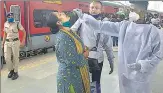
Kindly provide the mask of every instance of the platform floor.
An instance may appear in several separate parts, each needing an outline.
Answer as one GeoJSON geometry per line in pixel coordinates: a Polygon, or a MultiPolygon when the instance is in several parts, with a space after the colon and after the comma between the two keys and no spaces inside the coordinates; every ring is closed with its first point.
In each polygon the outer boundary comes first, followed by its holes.
{"type": "MultiPolygon", "coordinates": [[[[6,78],[8,73],[5,65],[1,72],[1,93],[57,93],[56,90],[56,78],[57,68],[58,66],[56,60],[55,53],[53,52],[42,55],[41,55],[30,58],[23,60],[21,60],[19,68],[19,73],[20,77],[16,80],[14,81],[10,79],[6,78]]],[[[109,72],[110,70],[108,61],[106,59],[106,55],[105,58],[104,67],[102,73],[102,80],[101,78],[102,86],[102,93],[120,93],[119,90],[118,82],[117,69],[117,54],[116,49],[114,49],[115,59],[115,69],[113,74],[109,75],[109,72]]],[[[158,68],[157,72],[154,79],[153,78],[152,87],[153,93],[163,93],[162,90],[163,92],[163,63],[162,61],[158,68]]]]}

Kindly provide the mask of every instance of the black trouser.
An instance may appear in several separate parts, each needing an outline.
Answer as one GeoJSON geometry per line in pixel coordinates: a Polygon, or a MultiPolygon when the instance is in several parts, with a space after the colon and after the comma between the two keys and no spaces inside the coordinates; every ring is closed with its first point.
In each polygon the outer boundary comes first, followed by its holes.
{"type": "Polygon", "coordinates": [[[99,85],[100,83],[101,75],[102,71],[103,63],[104,62],[99,63],[100,70],[93,70],[92,73],[92,82],[96,81],[99,85]]]}

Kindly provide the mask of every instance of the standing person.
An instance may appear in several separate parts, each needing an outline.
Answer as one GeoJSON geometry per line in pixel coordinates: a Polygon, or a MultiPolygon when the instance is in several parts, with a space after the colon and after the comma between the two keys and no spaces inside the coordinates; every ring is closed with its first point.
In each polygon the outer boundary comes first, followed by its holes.
{"type": "Polygon", "coordinates": [[[161,30],[163,30],[163,22],[161,25],[161,30]]]}
{"type": "Polygon", "coordinates": [[[74,33],[70,30],[71,25],[70,18],[69,16],[62,12],[61,13],[55,12],[53,13],[51,13],[47,24],[51,29],[52,33],[55,34],[56,38],[56,54],[57,60],[59,64],[57,76],[57,93],[90,93],[90,85],[89,74],[88,63],[86,59],[88,56],[88,51],[84,46],[84,45],[78,35],[74,33]]]}
{"type": "MultiPolygon", "coordinates": [[[[94,86],[97,86],[95,90],[98,92],[96,93],[101,93],[100,81],[104,58],[103,51],[103,47],[107,53],[108,60],[110,64],[110,69],[111,67],[110,75],[113,71],[113,58],[114,58],[113,54],[112,45],[107,45],[111,43],[107,43],[111,40],[111,37],[107,38],[108,40],[102,41],[107,37],[102,37],[104,36],[98,33],[94,33],[96,32],[88,26],[87,25],[86,23],[82,23],[82,22],[79,18],[74,25],[70,28],[74,31],[78,31],[78,29],[80,29],[79,32],[81,38],[84,43],[84,45],[88,47],[90,51],[89,52],[88,60],[90,71],[92,74],[92,82],[96,82],[91,84],[94,86]],[[100,38],[103,38],[103,40],[101,39],[100,41],[100,38]],[[102,46],[102,49],[101,47],[102,46]]],[[[96,19],[96,20],[100,20],[104,19],[102,17],[101,11],[102,13],[102,3],[99,1],[93,1],[90,5],[89,11],[90,15],[96,19]]]]}
{"type": "Polygon", "coordinates": [[[2,47],[4,47],[4,54],[6,63],[9,71],[8,78],[12,78],[12,80],[14,80],[18,78],[19,77],[18,72],[19,56],[19,50],[21,45],[23,47],[25,43],[26,33],[26,32],[20,22],[15,22],[14,17],[14,13],[10,12],[7,15],[7,20],[4,24],[4,34],[2,43],[2,47]],[[23,37],[22,42],[20,45],[19,34],[19,30],[22,31],[24,36],[23,37]],[[11,61],[11,56],[13,56],[13,58],[11,61]]]}
{"type": "Polygon", "coordinates": [[[158,14],[154,14],[154,17],[151,19],[151,23],[157,27],[159,27],[160,21],[159,17],[158,19],[158,14]]]}
{"type": "MultiPolygon", "coordinates": [[[[119,64],[118,71],[119,79],[120,93],[151,93],[150,82],[151,84],[151,79],[155,70],[157,66],[163,58],[163,38],[162,40],[163,34],[160,30],[156,27],[150,24],[138,24],[130,21],[114,22],[107,21],[101,22],[103,21],[97,21],[96,19],[89,15],[85,14],[83,15],[80,10],[77,10],[78,14],[81,14],[80,19],[97,32],[119,37],[119,39],[118,44],[119,42],[118,51],[118,56],[119,64]]],[[[133,18],[131,19],[135,19],[137,18],[133,18]]]]}
{"type": "MultiPolygon", "coordinates": [[[[120,22],[120,19],[119,21],[116,14],[112,14],[111,19],[108,21],[115,22],[120,22]]],[[[113,46],[116,47],[118,46],[118,37],[112,36],[113,42],[113,46]]]]}
{"type": "Polygon", "coordinates": [[[110,15],[109,14],[105,14],[105,16],[103,20],[104,21],[109,21],[110,15]]]}

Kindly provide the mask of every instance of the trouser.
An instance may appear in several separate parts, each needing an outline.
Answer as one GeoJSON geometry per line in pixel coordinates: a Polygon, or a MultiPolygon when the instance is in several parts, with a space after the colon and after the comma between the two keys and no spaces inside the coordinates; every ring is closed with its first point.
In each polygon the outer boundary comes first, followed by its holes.
{"type": "Polygon", "coordinates": [[[113,37],[113,46],[118,46],[118,37],[113,37]]]}
{"type": "Polygon", "coordinates": [[[20,41],[18,40],[16,41],[8,42],[7,40],[4,45],[4,55],[7,66],[9,71],[14,70],[14,72],[18,72],[19,57],[20,43],[20,41]],[[11,57],[11,56],[13,56],[12,60],[11,57]]]}
{"type": "MultiPolygon", "coordinates": [[[[98,62],[98,66],[100,67],[100,70],[96,70],[94,69],[91,71],[92,75],[91,80],[92,78],[91,82],[92,80],[91,85],[91,93],[101,93],[101,87],[100,82],[102,70],[103,64],[103,62],[99,63],[98,62]]],[[[88,62],[93,61],[95,60],[91,59],[93,60],[89,59],[88,62]]]]}
{"type": "Polygon", "coordinates": [[[103,62],[101,63],[99,63],[100,70],[96,70],[92,71],[92,82],[96,81],[99,85],[100,84],[101,74],[102,72],[103,62]]]}

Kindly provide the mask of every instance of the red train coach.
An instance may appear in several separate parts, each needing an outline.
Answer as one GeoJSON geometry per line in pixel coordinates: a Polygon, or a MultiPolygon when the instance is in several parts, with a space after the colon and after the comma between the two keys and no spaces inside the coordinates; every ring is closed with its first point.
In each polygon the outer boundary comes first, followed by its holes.
{"type": "MultiPolygon", "coordinates": [[[[75,8],[79,8],[83,10],[84,12],[88,12],[89,8],[89,3],[87,2],[72,1],[68,1],[64,0],[61,4],[52,3],[48,3],[41,1],[0,1],[1,3],[1,25],[2,29],[4,27],[4,23],[6,20],[6,16],[5,18],[6,13],[10,11],[15,13],[14,14],[15,21],[17,21],[21,23],[25,29],[25,30],[27,34],[25,47],[21,49],[20,53],[20,57],[22,58],[41,53],[47,53],[47,49],[52,48],[55,50],[55,46],[54,48],[55,42],[55,38],[53,34],[51,34],[50,30],[47,26],[46,20],[47,21],[48,14],[54,11],[71,11],[75,8]]],[[[105,6],[104,11],[106,13],[112,13],[116,11],[117,10],[113,8],[108,6],[105,6]]],[[[20,41],[22,40],[23,33],[22,35],[21,30],[19,33],[20,41]]],[[[3,29],[2,31],[1,36],[3,36],[3,29]]]]}

